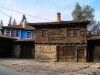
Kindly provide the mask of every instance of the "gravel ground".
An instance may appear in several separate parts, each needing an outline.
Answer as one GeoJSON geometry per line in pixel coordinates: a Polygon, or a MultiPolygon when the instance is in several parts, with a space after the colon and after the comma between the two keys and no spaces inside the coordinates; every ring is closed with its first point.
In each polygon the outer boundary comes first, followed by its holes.
{"type": "Polygon", "coordinates": [[[34,75],[32,74],[37,75],[100,75],[100,63],[85,63],[69,62],[60,62],[44,61],[38,61],[31,59],[0,59],[0,66],[4,66],[10,69],[20,72],[25,72],[31,74],[29,75],[34,75]]]}

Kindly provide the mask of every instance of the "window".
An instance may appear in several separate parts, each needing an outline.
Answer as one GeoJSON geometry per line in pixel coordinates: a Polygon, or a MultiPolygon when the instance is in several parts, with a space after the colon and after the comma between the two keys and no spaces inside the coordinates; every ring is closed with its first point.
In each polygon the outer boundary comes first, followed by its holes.
{"type": "Polygon", "coordinates": [[[19,30],[16,30],[16,36],[19,37],[19,30]]]}
{"type": "Polygon", "coordinates": [[[9,36],[10,36],[10,30],[6,30],[6,35],[9,36]]]}
{"type": "Polygon", "coordinates": [[[43,30],[42,33],[42,37],[48,37],[48,31],[47,30],[43,30]]]}
{"type": "Polygon", "coordinates": [[[14,36],[14,30],[11,30],[11,36],[14,36]]]}
{"type": "Polygon", "coordinates": [[[35,32],[33,32],[33,38],[35,38],[35,32]]]}
{"type": "Polygon", "coordinates": [[[29,32],[27,32],[27,38],[30,38],[31,37],[31,33],[29,32]]]}
{"type": "Polygon", "coordinates": [[[74,35],[75,37],[79,37],[80,35],[80,30],[79,29],[75,29],[74,31],[74,35]]]}
{"type": "Polygon", "coordinates": [[[74,36],[74,32],[73,29],[68,29],[68,37],[73,37],[74,36]]]}
{"type": "Polygon", "coordinates": [[[68,35],[68,37],[79,37],[80,35],[80,30],[78,29],[68,29],[67,33],[68,35]]]}

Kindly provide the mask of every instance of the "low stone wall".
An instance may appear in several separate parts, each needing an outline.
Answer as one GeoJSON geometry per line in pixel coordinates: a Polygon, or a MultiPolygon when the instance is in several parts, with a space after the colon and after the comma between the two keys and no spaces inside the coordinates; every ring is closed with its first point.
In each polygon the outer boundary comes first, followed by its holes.
{"type": "Polygon", "coordinates": [[[35,45],[35,59],[44,60],[49,60],[56,61],[57,60],[56,53],[56,45],[35,45]]]}
{"type": "Polygon", "coordinates": [[[21,48],[20,45],[14,45],[13,48],[13,57],[18,58],[20,57],[21,48]]]}

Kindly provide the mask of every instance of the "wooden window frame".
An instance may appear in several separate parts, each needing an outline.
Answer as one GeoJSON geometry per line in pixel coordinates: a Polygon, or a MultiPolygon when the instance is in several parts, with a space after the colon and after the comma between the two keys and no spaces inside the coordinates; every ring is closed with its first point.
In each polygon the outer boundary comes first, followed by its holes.
{"type": "Polygon", "coordinates": [[[35,32],[33,32],[32,38],[35,38],[35,32]]]}
{"type": "Polygon", "coordinates": [[[72,29],[67,29],[67,36],[70,37],[80,37],[80,33],[80,29],[72,29]],[[79,33],[76,32],[76,31],[77,30],[79,31],[79,33]],[[71,33],[71,31],[72,31],[72,32],[71,33]]]}
{"type": "Polygon", "coordinates": [[[10,30],[6,30],[6,35],[9,36],[10,36],[10,30]]]}
{"type": "Polygon", "coordinates": [[[28,31],[27,34],[27,38],[31,38],[31,32],[28,31]]]}
{"type": "Polygon", "coordinates": [[[74,29],[74,37],[80,37],[80,29],[74,29]],[[78,31],[78,32],[75,31],[79,30],[78,31]]]}
{"type": "Polygon", "coordinates": [[[16,37],[19,37],[20,31],[21,30],[16,30],[16,37]]]}
{"type": "Polygon", "coordinates": [[[48,37],[48,30],[42,30],[42,37],[48,37]]]}
{"type": "Polygon", "coordinates": [[[15,32],[14,30],[11,30],[11,36],[14,36],[15,32]]]}
{"type": "Polygon", "coordinates": [[[67,36],[70,37],[74,37],[74,30],[72,29],[67,29],[67,36]],[[72,32],[71,33],[71,31],[72,31],[72,32]]]}

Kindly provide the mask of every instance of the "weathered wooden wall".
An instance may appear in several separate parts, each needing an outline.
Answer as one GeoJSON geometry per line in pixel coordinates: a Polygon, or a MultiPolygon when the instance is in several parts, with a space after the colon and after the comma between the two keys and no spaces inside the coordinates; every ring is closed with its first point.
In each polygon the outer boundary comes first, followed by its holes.
{"type": "Polygon", "coordinates": [[[22,43],[21,46],[21,52],[20,57],[23,58],[33,58],[34,60],[35,54],[35,48],[34,43],[22,43]]]}
{"type": "Polygon", "coordinates": [[[57,49],[58,53],[57,51],[58,61],[62,61],[73,62],[86,62],[86,55],[87,53],[86,46],[58,46],[58,51],[57,49]]]}
{"type": "Polygon", "coordinates": [[[86,36],[86,26],[78,25],[80,26],[73,25],[69,25],[71,26],[66,26],[62,27],[64,26],[59,27],[61,26],[57,27],[44,27],[38,28],[40,27],[36,28],[36,43],[87,43],[86,36]],[[78,37],[68,37],[67,34],[67,30],[69,29],[79,29],[80,31],[80,36],[78,37]],[[42,37],[42,30],[47,30],[48,32],[48,37],[42,37]]]}
{"type": "Polygon", "coordinates": [[[88,43],[87,51],[88,53],[88,62],[100,62],[100,40],[89,40],[88,43]]]}

